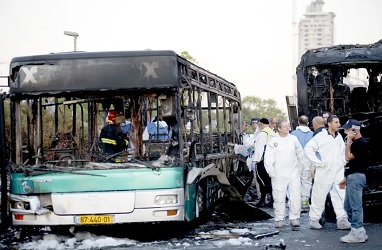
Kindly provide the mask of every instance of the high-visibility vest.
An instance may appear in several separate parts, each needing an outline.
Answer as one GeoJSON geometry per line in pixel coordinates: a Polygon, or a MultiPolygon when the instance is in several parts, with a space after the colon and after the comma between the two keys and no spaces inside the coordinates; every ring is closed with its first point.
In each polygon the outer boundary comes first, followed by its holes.
{"type": "MultiPolygon", "coordinates": [[[[269,127],[267,127],[265,128],[260,132],[265,132],[267,134],[267,138],[266,140],[267,142],[277,134],[269,127]]],[[[264,159],[265,152],[266,148],[266,144],[265,143],[264,148],[263,155],[261,161],[265,160],[264,159]]]]}
{"type": "Polygon", "coordinates": [[[117,144],[116,140],[114,140],[106,138],[101,138],[101,142],[106,144],[117,145],[117,144]]]}
{"type": "Polygon", "coordinates": [[[277,134],[269,127],[267,127],[265,128],[260,132],[265,132],[267,135],[267,142],[277,134]]]}
{"type": "MultiPolygon", "coordinates": [[[[114,140],[106,138],[101,138],[101,142],[106,144],[117,145],[117,144],[116,140],[114,140]]],[[[127,146],[129,141],[125,139],[126,140],[124,140],[126,144],[127,146]]]]}

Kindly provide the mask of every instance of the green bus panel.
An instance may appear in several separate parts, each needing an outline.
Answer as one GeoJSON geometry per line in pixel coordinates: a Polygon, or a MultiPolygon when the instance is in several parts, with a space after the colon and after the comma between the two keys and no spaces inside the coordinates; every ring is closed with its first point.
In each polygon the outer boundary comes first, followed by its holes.
{"type": "Polygon", "coordinates": [[[153,169],[149,168],[135,169],[87,170],[69,173],[65,172],[50,172],[38,175],[30,176],[26,176],[22,173],[13,173],[11,176],[11,194],[18,194],[50,193],[63,192],[75,192],[108,191],[146,190],[153,189],[163,189],[180,188],[184,187],[184,172],[182,167],[173,167],[169,168],[163,168],[153,169]]]}

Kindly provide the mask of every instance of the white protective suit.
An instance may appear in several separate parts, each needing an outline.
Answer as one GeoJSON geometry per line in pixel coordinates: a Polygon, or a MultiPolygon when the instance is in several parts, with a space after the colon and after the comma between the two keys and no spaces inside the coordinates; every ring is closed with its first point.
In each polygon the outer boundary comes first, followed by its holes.
{"type": "Polygon", "coordinates": [[[254,144],[254,154],[252,158],[252,162],[259,162],[262,160],[265,146],[268,140],[268,134],[266,133],[260,133],[263,131],[259,131],[256,135],[256,138],[254,144]]]}
{"type": "Polygon", "coordinates": [[[266,170],[271,178],[272,184],[274,204],[275,221],[279,221],[284,220],[285,212],[285,202],[287,193],[289,189],[290,208],[289,209],[289,220],[300,219],[301,203],[301,183],[300,179],[301,167],[307,163],[301,144],[295,136],[289,134],[285,137],[282,137],[278,134],[268,142],[264,158],[264,163],[266,170]]]}
{"type": "Polygon", "coordinates": [[[345,156],[345,145],[342,137],[338,132],[334,138],[326,129],[324,129],[314,136],[306,145],[304,149],[307,157],[316,167],[314,182],[312,189],[310,212],[309,213],[310,219],[318,221],[320,219],[325,207],[325,201],[328,193],[330,192],[330,196],[337,219],[347,215],[344,209],[344,205],[345,189],[340,189],[339,184],[344,178],[344,167],[346,163],[345,156]],[[321,159],[318,158],[316,153],[317,151],[321,159]]]}

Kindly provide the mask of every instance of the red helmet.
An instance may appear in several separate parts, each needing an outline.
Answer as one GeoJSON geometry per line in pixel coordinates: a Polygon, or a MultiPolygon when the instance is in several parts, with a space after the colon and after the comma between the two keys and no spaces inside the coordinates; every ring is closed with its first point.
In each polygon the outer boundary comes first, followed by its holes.
{"type": "Polygon", "coordinates": [[[116,115],[115,111],[109,111],[107,117],[107,123],[110,124],[115,124],[115,121],[116,115]]]}

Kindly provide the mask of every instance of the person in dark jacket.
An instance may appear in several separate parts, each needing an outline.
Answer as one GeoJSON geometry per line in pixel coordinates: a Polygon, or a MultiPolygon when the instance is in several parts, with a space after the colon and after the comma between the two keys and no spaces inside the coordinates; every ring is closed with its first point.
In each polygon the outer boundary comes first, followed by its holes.
{"type": "Polygon", "coordinates": [[[120,126],[118,120],[124,121],[124,117],[122,115],[122,120],[121,120],[120,116],[116,115],[116,111],[110,111],[108,114],[107,123],[108,124],[104,126],[101,131],[100,137],[103,144],[103,153],[106,154],[115,154],[124,150],[127,146],[128,142],[125,138],[122,128],[120,126]]]}

